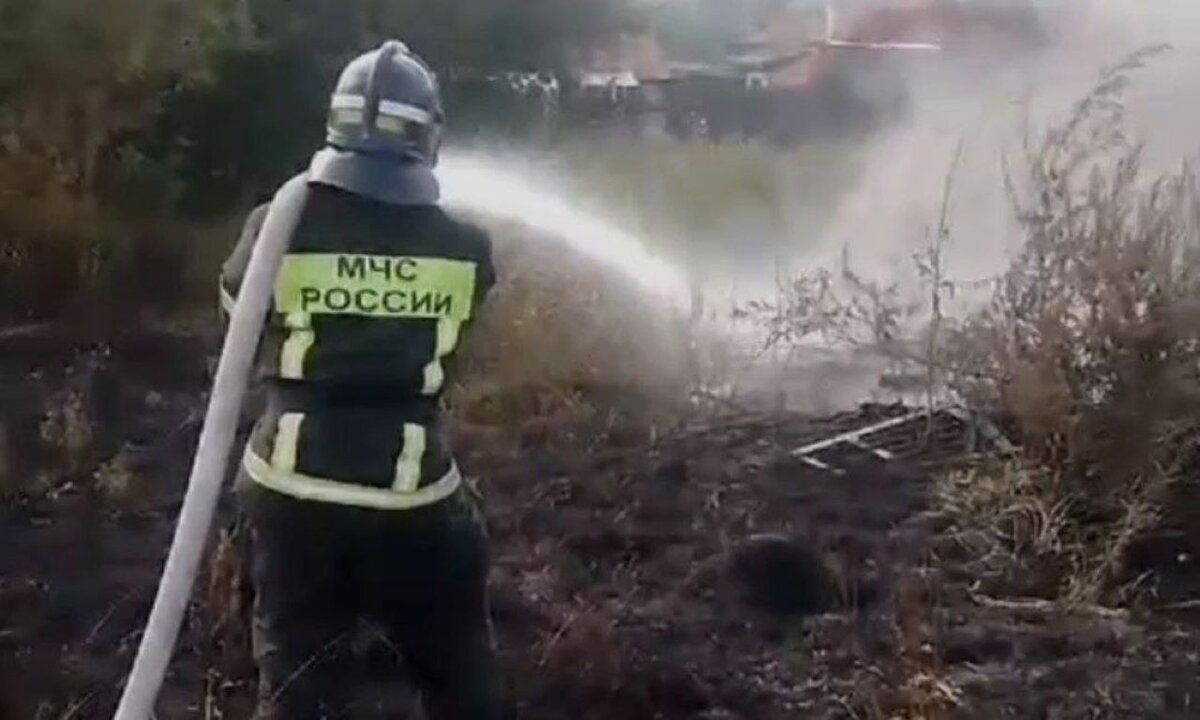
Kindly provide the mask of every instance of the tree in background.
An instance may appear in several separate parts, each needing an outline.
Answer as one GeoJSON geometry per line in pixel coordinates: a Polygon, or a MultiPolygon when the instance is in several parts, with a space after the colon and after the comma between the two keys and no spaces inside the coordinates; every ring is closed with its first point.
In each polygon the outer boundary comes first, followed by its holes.
{"type": "Polygon", "coordinates": [[[192,87],[178,86],[169,96],[153,137],[143,145],[146,153],[180,167],[187,179],[182,209],[193,215],[210,215],[259,197],[300,167],[320,141],[328,90],[346,59],[391,37],[400,37],[432,64],[445,84],[452,132],[504,124],[503,101],[477,81],[508,71],[564,71],[572,49],[618,29],[629,18],[625,0],[241,0],[250,31],[236,46],[226,48],[212,60],[217,82],[192,87]]]}
{"type": "Polygon", "coordinates": [[[168,84],[206,75],[207,51],[232,19],[223,0],[105,0],[5,0],[0,6],[0,27],[4,28],[5,42],[0,47],[0,84],[4,89],[3,128],[8,139],[5,156],[38,156],[54,167],[54,181],[70,188],[86,200],[95,200],[101,168],[101,156],[121,134],[140,130],[160,88],[168,84]]]}
{"type": "Polygon", "coordinates": [[[118,151],[127,137],[143,133],[156,108],[161,89],[173,84],[198,82],[208,77],[208,53],[237,23],[233,5],[217,0],[0,0],[0,257],[0,299],[7,314],[51,314],[62,311],[73,290],[93,280],[117,247],[107,236],[119,233],[119,209],[105,200],[121,196],[118,177],[131,158],[118,151]]]}
{"type": "Polygon", "coordinates": [[[755,28],[761,20],[772,12],[788,6],[801,6],[820,2],[822,0],[651,0],[648,13],[668,52],[674,56],[694,61],[718,61],[723,59],[727,43],[743,36],[755,28]]]}
{"type": "Polygon", "coordinates": [[[161,249],[187,232],[174,224],[238,213],[302,166],[321,140],[327,93],[344,61],[388,37],[401,37],[430,60],[450,86],[460,77],[505,71],[563,68],[571,49],[618,26],[625,14],[625,0],[0,0],[0,307],[4,315],[24,317],[60,314],[71,297],[106,271],[161,249]]]}

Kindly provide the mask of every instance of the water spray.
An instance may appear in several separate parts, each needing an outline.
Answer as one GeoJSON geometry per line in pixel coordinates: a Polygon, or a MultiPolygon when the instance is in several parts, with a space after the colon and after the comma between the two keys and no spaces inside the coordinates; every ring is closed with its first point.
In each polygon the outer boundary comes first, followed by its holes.
{"type": "Polygon", "coordinates": [[[442,182],[443,198],[448,205],[515,220],[560,239],[574,250],[614,268],[639,283],[647,292],[663,296],[669,302],[682,306],[688,296],[688,284],[683,274],[669,263],[651,254],[639,238],[575,207],[565,198],[545,188],[535,187],[520,177],[496,169],[487,161],[449,152],[439,164],[438,175],[442,182]]]}

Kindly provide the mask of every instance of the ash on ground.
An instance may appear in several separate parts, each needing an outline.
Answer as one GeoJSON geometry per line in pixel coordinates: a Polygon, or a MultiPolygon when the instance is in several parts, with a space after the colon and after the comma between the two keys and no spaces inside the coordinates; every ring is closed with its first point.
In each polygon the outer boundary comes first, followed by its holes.
{"type": "MultiPolygon", "coordinates": [[[[941,459],[895,426],[876,439],[892,448],[887,459],[852,442],[824,447],[810,457],[795,450],[903,416],[913,409],[883,404],[822,418],[790,412],[722,413],[663,432],[612,440],[581,453],[530,445],[515,452],[480,441],[487,429],[458,427],[463,460],[484,498],[493,556],[492,608],[505,681],[517,716],[533,720],[857,718],[1195,718],[1200,710],[1200,626],[1185,614],[1063,613],[1044,603],[992,601],[981,595],[967,563],[929,503],[928,466],[953,461],[967,440],[948,430],[941,459]]],[[[111,713],[148,612],[180,503],[206,390],[206,340],[153,333],[108,342],[104,350],[66,345],[4,347],[3,403],[5,501],[0,509],[0,718],[106,718],[111,713]]],[[[250,597],[239,552],[245,540],[228,505],[159,707],[163,719],[247,717],[254,682],[245,624],[250,597]]],[[[346,648],[362,679],[362,718],[403,716],[415,705],[403,682],[402,660],[366,626],[346,648]]],[[[1192,536],[1177,552],[1200,545],[1192,536]]]]}

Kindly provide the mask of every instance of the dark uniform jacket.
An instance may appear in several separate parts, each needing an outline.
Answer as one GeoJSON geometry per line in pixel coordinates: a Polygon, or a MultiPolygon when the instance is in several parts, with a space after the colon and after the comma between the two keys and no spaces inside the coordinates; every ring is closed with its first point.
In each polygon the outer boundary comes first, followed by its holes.
{"type": "MultiPolygon", "coordinates": [[[[465,331],[495,280],[489,238],[483,230],[455,219],[435,205],[399,206],[385,204],[326,186],[314,184],[276,281],[271,311],[259,354],[258,378],[266,385],[267,408],[255,427],[242,464],[247,476],[261,485],[303,499],[386,509],[403,509],[431,504],[452,494],[460,483],[459,473],[439,433],[438,408],[448,369],[465,331]]],[[[268,208],[264,204],[251,213],[235,250],[224,266],[221,279],[222,305],[230,313],[268,208]]]]}

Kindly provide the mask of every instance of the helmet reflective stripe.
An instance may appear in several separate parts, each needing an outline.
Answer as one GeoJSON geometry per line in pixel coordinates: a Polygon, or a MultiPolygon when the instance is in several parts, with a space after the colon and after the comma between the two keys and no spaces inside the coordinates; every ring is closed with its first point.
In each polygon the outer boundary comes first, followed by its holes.
{"type": "Polygon", "coordinates": [[[366,98],[360,95],[344,94],[336,94],[332,96],[330,107],[334,109],[363,109],[366,104],[366,98]]]}
{"type": "Polygon", "coordinates": [[[362,96],[346,95],[334,95],[331,101],[329,122],[330,126],[355,125],[363,125],[363,109],[365,105],[365,100],[362,96]]]}
{"type": "MultiPolygon", "coordinates": [[[[431,124],[435,121],[433,114],[428,111],[413,105],[389,100],[381,100],[379,106],[379,114],[400,118],[422,124],[431,124]]],[[[337,110],[347,109],[352,110],[363,110],[366,106],[366,98],[360,95],[338,94],[333,96],[330,105],[332,109],[337,110]]]]}
{"type": "Polygon", "coordinates": [[[384,100],[380,102],[379,110],[380,114],[403,119],[425,125],[433,124],[434,119],[433,115],[427,111],[412,105],[388,100],[384,100]]]}
{"type": "MultiPolygon", "coordinates": [[[[422,125],[433,125],[436,117],[427,110],[405,103],[388,100],[380,100],[375,126],[384,132],[403,133],[406,124],[410,122],[422,125]]],[[[337,94],[332,97],[330,105],[331,109],[331,122],[340,125],[362,125],[367,99],[362,95],[337,94]]]]}

